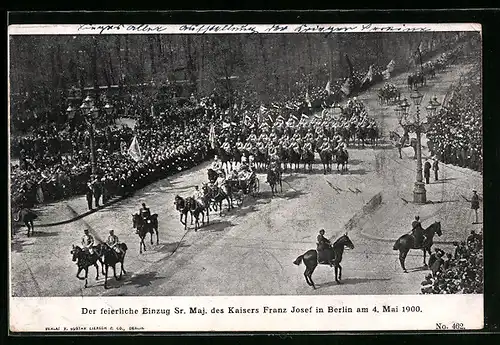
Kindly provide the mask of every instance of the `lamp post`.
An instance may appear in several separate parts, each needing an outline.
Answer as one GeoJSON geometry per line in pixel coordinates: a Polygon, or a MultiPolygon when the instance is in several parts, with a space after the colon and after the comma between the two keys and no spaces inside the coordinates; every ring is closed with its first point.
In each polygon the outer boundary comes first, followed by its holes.
{"type": "MultiPolygon", "coordinates": [[[[97,171],[97,164],[95,150],[94,134],[93,119],[98,113],[98,109],[94,105],[92,98],[88,95],[84,100],[80,107],[80,109],[84,116],[86,122],[89,128],[90,149],[91,171],[94,176],[97,171]]],[[[70,105],[66,111],[72,116],[76,109],[70,105]]]]}
{"type": "Polygon", "coordinates": [[[411,99],[416,108],[413,120],[409,120],[409,110],[410,104],[405,100],[400,104],[401,112],[401,125],[416,133],[416,139],[417,139],[415,152],[417,161],[416,174],[416,179],[413,191],[413,201],[417,204],[422,204],[426,203],[426,194],[425,185],[423,181],[422,156],[421,136],[424,126],[421,121],[420,116],[420,105],[424,96],[416,89],[410,96],[411,99]],[[406,125],[402,125],[404,121],[406,125]]]}

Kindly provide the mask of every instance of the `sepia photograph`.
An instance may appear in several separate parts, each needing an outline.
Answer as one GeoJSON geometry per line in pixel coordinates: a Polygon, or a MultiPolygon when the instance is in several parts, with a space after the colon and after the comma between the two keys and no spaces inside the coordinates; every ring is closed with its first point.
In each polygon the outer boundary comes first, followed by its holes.
{"type": "MultiPolygon", "coordinates": [[[[316,296],[361,295],[483,295],[483,217],[482,56],[481,27],[448,30],[446,24],[435,24],[429,30],[379,29],[369,25],[346,27],[303,25],[274,25],[163,25],[72,25],[68,32],[18,31],[8,36],[9,77],[10,298],[152,296],[316,296]]],[[[264,304],[256,313],[281,313],[264,304]]]]}

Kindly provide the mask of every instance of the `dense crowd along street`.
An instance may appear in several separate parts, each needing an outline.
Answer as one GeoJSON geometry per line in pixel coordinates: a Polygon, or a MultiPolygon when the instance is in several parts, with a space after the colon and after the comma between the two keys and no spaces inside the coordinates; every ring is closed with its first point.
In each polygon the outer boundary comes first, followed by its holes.
{"type": "MultiPolygon", "coordinates": [[[[346,55],[349,77],[310,85],[267,102],[254,102],[250,87],[232,91],[228,98],[215,89],[206,97],[191,92],[180,98],[174,86],[149,84],[128,90],[120,97],[72,88],[57,96],[66,107],[59,107],[60,118],[15,117],[11,124],[19,130],[11,138],[11,157],[19,157],[10,170],[12,229],[12,281],[14,296],[89,295],[112,294],[119,295],[288,294],[325,293],[419,293],[423,272],[411,271],[406,276],[400,269],[396,247],[364,235],[363,216],[377,194],[402,199],[401,188],[414,180],[415,159],[420,149],[413,134],[425,128],[422,143],[423,169],[430,198],[440,198],[441,202],[450,195],[470,195],[473,188],[480,189],[482,159],[481,112],[478,46],[464,54],[465,43],[456,42],[444,52],[428,52],[423,64],[420,46],[412,68],[403,72],[396,59],[358,69],[346,55]],[[315,247],[316,232],[326,229],[325,243],[334,245],[331,259],[314,249],[313,268],[306,251],[315,247]],[[101,266],[116,269],[115,279],[105,273],[106,292],[93,272],[101,273],[101,266]],[[64,275],[65,285],[39,279],[46,274],[64,275]],[[40,256],[52,263],[45,268],[33,260],[40,256]],[[441,169],[434,168],[434,183],[429,182],[430,161],[441,169]],[[422,116],[422,125],[409,119],[414,112],[422,116]],[[75,279],[75,263],[86,284],[75,279]],[[163,93],[150,94],[158,87],[163,93]],[[176,100],[163,103],[162,98],[176,100]]],[[[449,264],[447,254],[433,254],[422,293],[482,293],[482,248],[462,244],[464,233],[450,227],[450,221],[460,209],[476,211],[476,220],[466,223],[480,233],[479,198],[475,193],[442,220],[443,238],[433,238],[444,249],[461,248],[449,264]]],[[[413,239],[423,230],[424,240],[411,249],[427,248],[425,230],[435,219],[425,218],[426,225],[412,226],[412,218],[436,206],[433,201],[407,217],[405,227],[390,233],[390,242],[409,231],[413,239]]],[[[13,105],[11,112],[40,112],[30,97],[13,105]]],[[[421,260],[421,250],[410,250],[405,266],[414,268],[421,260]]]]}

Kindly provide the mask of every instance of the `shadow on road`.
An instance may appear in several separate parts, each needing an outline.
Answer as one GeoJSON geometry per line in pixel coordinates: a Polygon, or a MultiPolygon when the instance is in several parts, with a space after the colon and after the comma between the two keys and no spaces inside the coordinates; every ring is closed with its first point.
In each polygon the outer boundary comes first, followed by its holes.
{"type": "Polygon", "coordinates": [[[43,238],[46,237],[50,237],[59,236],[59,232],[44,232],[36,230],[35,231],[31,236],[36,238],[37,237],[43,238]]]}
{"type": "Polygon", "coordinates": [[[179,241],[181,242],[175,242],[162,244],[156,247],[155,251],[165,253],[172,253],[176,251],[177,249],[182,248],[190,247],[192,245],[188,245],[183,241],[179,241]]]}
{"type": "Polygon", "coordinates": [[[20,253],[23,252],[25,246],[29,246],[34,244],[32,243],[26,243],[26,240],[25,240],[17,238],[16,239],[12,239],[11,244],[11,251],[14,252],[20,253]]]}
{"type": "Polygon", "coordinates": [[[340,284],[339,284],[334,281],[329,282],[321,284],[316,284],[317,288],[322,288],[331,286],[340,285],[352,285],[364,283],[368,283],[376,281],[388,281],[392,279],[388,278],[346,278],[348,279],[343,279],[340,284]]]}
{"type": "Polygon", "coordinates": [[[232,222],[224,220],[217,220],[213,222],[211,220],[210,224],[204,226],[200,228],[198,228],[198,232],[218,232],[223,231],[235,225],[232,222]]]}
{"type": "Polygon", "coordinates": [[[365,169],[361,168],[360,169],[350,170],[346,171],[348,172],[343,172],[342,175],[364,175],[368,172],[370,172],[365,169]]]}
{"type": "MultiPolygon", "coordinates": [[[[125,286],[134,286],[138,288],[142,287],[151,286],[153,282],[157,280],[164,279],[163,277],[158,277],[158,272],[154,271],[152,272],[143,273],[135,275],[128,270],[127,275],[123,275],[121,280],[117,280],[113,277],[111,268],[108,273],[108,283],[107,281],[108,288],[112,289],[119,288],[125,286]],[[111,277],[109,276],[111,272],[111,277]]],[[[120,268],[117,266],[117,274],[120,268]]]]}
{"type": "Polygon", "coordinates": [[[351,160],[347,163],[351,166],[359,165],[360,164],[364,162],[362,160],[354,159],[352,160],[351,160]]]}
{"type": "Polygon", "coordinates": [[[307,177],[305,176],[299,175],[298,173],[294,173],[291,175],[289,175],[285,177],[282,178],[283,182],[287,182],[289,183],[299,179],[303,179],[307,177]]]}

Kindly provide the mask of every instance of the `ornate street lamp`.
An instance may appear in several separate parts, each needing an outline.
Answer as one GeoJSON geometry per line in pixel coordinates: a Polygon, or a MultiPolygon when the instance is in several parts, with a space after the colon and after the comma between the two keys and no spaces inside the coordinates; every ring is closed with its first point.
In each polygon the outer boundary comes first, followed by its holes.
{"type": "MultiPolygon", "coordinates": [[[[98,113],[98,109],[94,106],[92,98],[88,95],[84,100],[80,107],[80,110],[84,116],[86,122],[89,128],[90,145],[91,163],[91,170],[93,175],[95,175],[97,171],[97,167],[95,150],[94,135],[93,121],[95,117],[96,117],[98,113]]],[[[70,105],[66,110],[69,116],[72,117],[77,110],[70,105]]]]}
{"type": "MultiPolygon", "coordinates": [[[[422,204],[426,203],[426,194],[425,185],[423,181],[422,166],[422,156],[421,135],[424,130],[423,125],[420,118],[420,105],[423,99],[423,95],[417,90],[410,95],[410,98],[415,106],[417,110],[410,120],[409,116],[408,111],[405,117],[405,121],[408,128],[416,133],[417,140],[416,147],[416,156],[417,162],[416,177],[416,181],[414,185],[413,195],[414,203],[418,204],[422,204]]],[[[409,109],[409,106],[404,109],[409,109]]]]}

